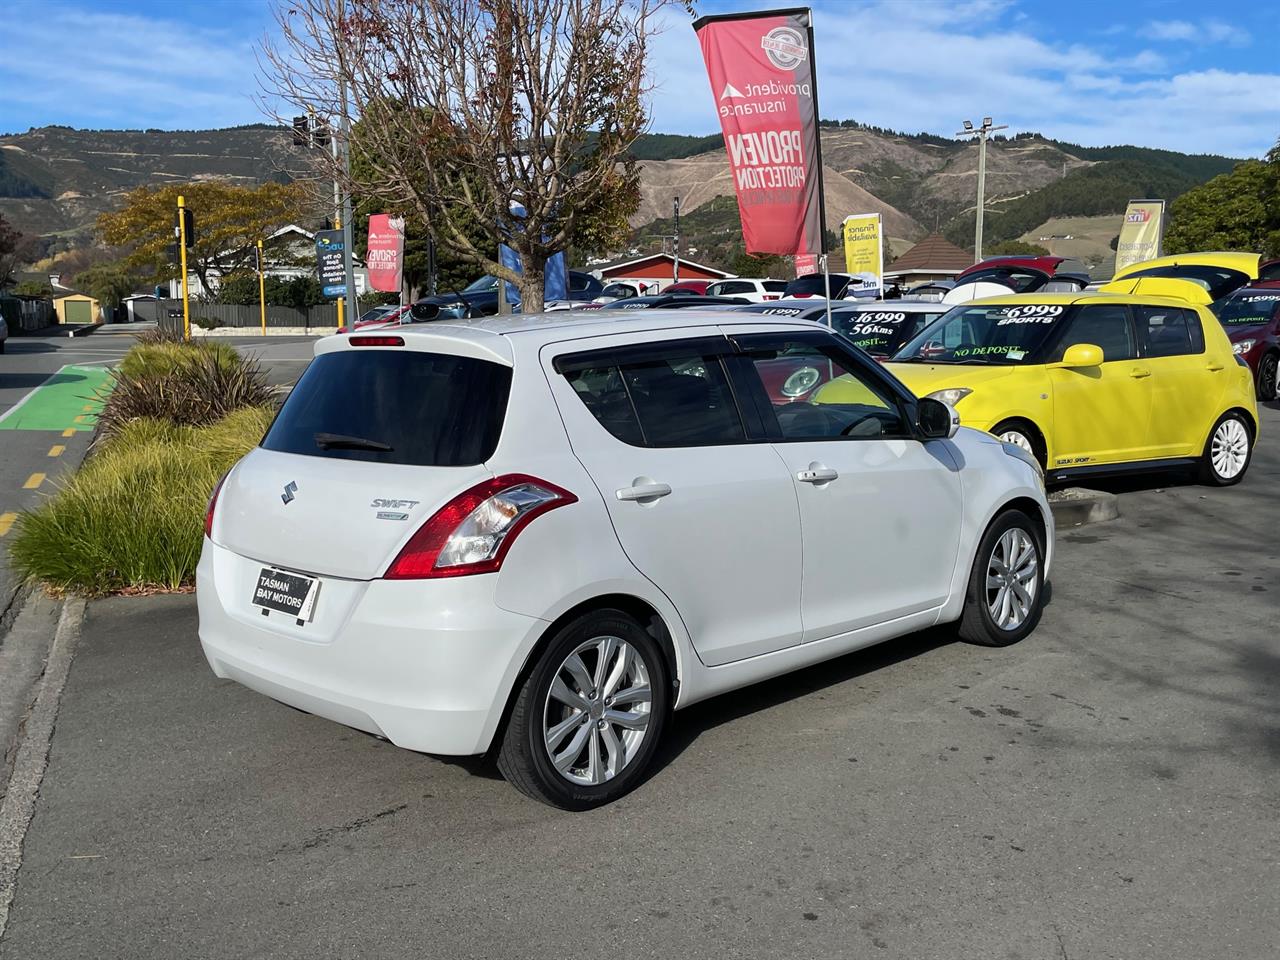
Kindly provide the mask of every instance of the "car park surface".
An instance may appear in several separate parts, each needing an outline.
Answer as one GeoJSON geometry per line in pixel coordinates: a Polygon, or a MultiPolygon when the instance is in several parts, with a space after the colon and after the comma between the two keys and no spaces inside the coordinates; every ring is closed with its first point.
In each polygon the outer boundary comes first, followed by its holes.
{"type": "Polygon", "coordinates": [[[980,650],[929,630],[682,710],[646,787],[597,812],[570,817],[515,795],[485,766],[416,756],[211,677],[197,646],[194,598],[116,599],[92,603],[60,713],[1,953],[25,960],[355,956],[469,958],[562,958],[565,932],[596,916],[604,937],[625,939],[633,956],[709,958],[884,957],[890,960],[967,957],[1272,957],[1280,907],[1270,890],[1280,856],[1274,829],[1277,658],[1271,641],[1280,558],[1255,533],[1280,521],[1272,488],[1280,475],[1280,407],[1267,405],[1255,469],[1239,486],[1208,491],[1165,476],[1112,485],[1124,505],[1119,521],[1060,532],[1052,599],[1034,636],[1006,650],[980,650]]]}

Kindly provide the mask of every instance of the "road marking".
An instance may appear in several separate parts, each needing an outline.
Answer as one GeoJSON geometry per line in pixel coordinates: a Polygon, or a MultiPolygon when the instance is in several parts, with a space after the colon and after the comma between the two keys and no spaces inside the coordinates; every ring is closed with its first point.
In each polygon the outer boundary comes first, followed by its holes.
{"type": "Polygon", "coordinates": [[[30,391],[0,416],[0,430],[20,430],[63,431],[70,427],[82,430],[90,430],[105,396],[112,384],[110,371],[104,367],[76,364],[65,364],[30,391]]]}
{"type": "Polygon", "coordinates": [[[10,530],[19,515],[15,512],[7,512],[0,515],[0,537],[5,536],[10,530]]]}
{"type": "Polygon", "coordinates": [[[62,437],[71,437],[75,435],[77,431],[74,427],[65,429],[62,433],[62,437]]]}
{"type": "Polygon", "coordinates": [[[46,478],[46,474],[37,472],[32,474],[24,484],[22,489],[37,489],[43,483],[46,478]]]}
{"type": "Polygon", "coordinates": [[[87,404],[82,407],[82,413],[91,413],[94,409],[94,404],[87,404]]]}
{"type": "Polygon", "coordinates": [[[48,454],[49,457],[59,457],[66,449],[65,445],[52,445],[48,454]]]}

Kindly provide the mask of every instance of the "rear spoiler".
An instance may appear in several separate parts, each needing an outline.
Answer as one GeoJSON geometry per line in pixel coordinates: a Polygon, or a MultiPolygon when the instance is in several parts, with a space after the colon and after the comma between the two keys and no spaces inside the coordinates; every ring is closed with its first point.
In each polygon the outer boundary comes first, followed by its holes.
{"type": "Polygon", "coordinates": [[[1208,306],[1213,302],[1212,297],[1201,285],[1186,279],[1159,277],[1139,277],[1112,281],[1098,288],[1098,292],[1114,294],[1136,294],[1165,297],[1182,300],[1195,305],[1208,306]]]}

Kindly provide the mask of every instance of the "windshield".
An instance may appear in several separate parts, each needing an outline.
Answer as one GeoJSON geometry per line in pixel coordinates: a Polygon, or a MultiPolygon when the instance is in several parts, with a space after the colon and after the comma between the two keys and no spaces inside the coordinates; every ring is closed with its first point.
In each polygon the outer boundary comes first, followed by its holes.
{"type": "Polygon", "coordinates": [[[1029,362],[1068,313],[1069,307],[1058,304],[1018,304],[994,306],[962,306],[954,308],[911,340],[893,359],[898,362],[1016,364],[1029,362]]]}
{"type": "Polygon", "coordinates": [[[946,313],[944,309],[930,312],[913,312],[886,310],[870,310],[834,313],[832,320],[834,329],[870,355],[884,357],[891,356],[908,340],[930,323],[946,313]]]}
{"type": "Polygon", "coordinates": [[[1250,281],[1249,277],[1242,272],[1226,268],[1198,265],[1169,265],[1142,270],[1127,274],[1121,279],[1128,280],[1140,277],[1162,277],[1189,280],[1196,283],[1208,291],[1213,300],[1219,300],[1250,281]]]}
{"type": "Polygon", "coordinates": [[[478,293],[491,291],[496,289],[498,281],[496,277],[485,275],[465,287],[463,293],[478,293]]]}
{"type": "Polygon", "coordinates": [[[1237,294],[1218,304],[1215,308],[1219,321],[1225,325],[1252,325],[1266,323],[1275,315],[1280,303],[1280,290],[1273,293],[1259,293],[1237,294]]]}

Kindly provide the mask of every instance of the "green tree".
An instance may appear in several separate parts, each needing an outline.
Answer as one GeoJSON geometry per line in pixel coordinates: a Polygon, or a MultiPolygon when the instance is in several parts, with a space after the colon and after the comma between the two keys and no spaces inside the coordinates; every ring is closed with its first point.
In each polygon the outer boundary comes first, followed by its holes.
{"type": "Polygon", "coordinates": [[[787,278],[794,272],[788,257],[773,254],[757,255],[749,254],[741,246],[729,262],[729,271],[742,277],[753,278],[787,278]]]}
{"type": "Polygon", "coordinates": [[[140,283],[137,272],[119,263],[114,264],[103,264],[91,267],[75,275],[72,279],[74,286],[93,296],[105,307],[114,308],[127,296],[135,292],[140,283]]]}
{"type": "Polygon", "coordinates": [[[1212,250],[1231,250],[1254,251],[1269,256],[1280,255],[1280,143],[1262,161],[1250,160],[1238,164],[1230,173],[1221,175],[1179,197],[1170,207],[1170,225],[1165,237],[1165,248],[1170,253],[1212,250]]]}
{"type": "Polygon", "coordinates": [[[52,287],[47,281],[22,281],[13,287],[13,293],[20,296],[47,297],[51,297],[53,293],[52,287]]]}
{"type": "Polygon", "coordinates": [[[256,260],[256,243],[289,223],[308,220],[312,212],[305,190],[299,185],[267,182],[253,188],[213,181],[138,188],[127,195],[122,209],[101,215],[97,225],[104,241],[129,250],[123,265],[138,272],[144,280],[158,283],[172,278],[180,269],[174,258],[174,231],[178,195],[182,195],[195,220],[196,241],[187,256],[188,267],[208,290],[219,286],[210,277],[224,277],[249,268],[256,260]]]}
{"type": "MultiPolygon", "coordinates": [[[[263,292],[267,304],[271,306],[286,306],[301,309],[329,302],[323,295],[319,281],[314,276],[302,276],[287,279],[268,275],[263,282],[263,292]]],[[[259,303],[260,293],[257,272],[242,272],[230,274],[222,280],[219,295],[221,302],[230,304],[255,305],[259,303]]]]}

